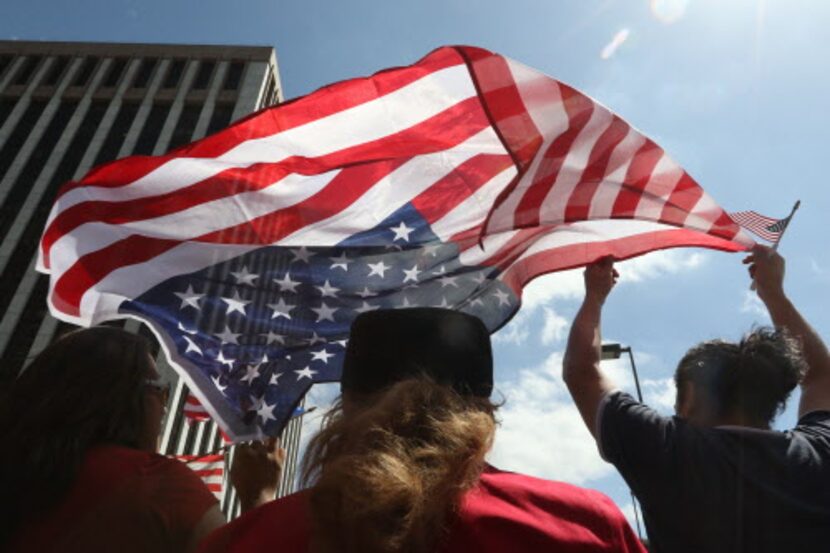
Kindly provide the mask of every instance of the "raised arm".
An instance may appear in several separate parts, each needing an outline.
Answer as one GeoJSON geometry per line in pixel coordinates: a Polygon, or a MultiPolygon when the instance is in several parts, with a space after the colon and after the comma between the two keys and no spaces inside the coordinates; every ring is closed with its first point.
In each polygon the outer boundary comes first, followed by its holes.
{"type": "Polygon", "coordinates": [[[759,298],[765,303],[775,327],[785,328],[792,336],[800,341],[803,354],[808,366],[808,370],[801,383],[802,393],[799,408],[799,417],[816,410],[830,410],[830,353],[820,337],[801,315],[785,294],[783,286],[785,270],[785,261],[774,249],[758,245],[743,262],[749,265],[750,274],[753,278],[759,298]]]}
{"type": "Polygon", "coordinates": [[[563,378],[586,425],[595,438],[597,410],[602,397],[613,389],[611,382],[603,375],[600,368],[601,348],[601,313],[604,302],[616,282],[618,274],[613,265],[613,261],[609,256],[585,268],[584,276],[586,291],[584,300],[573,322],[563,363],[563,378]]]}

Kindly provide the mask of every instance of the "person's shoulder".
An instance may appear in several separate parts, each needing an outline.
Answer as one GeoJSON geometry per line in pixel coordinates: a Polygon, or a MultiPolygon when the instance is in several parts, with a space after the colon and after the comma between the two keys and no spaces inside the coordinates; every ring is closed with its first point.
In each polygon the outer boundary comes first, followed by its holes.
{"type": "Polygon", "coordinates": [[[273,551],[277,545],[284,551],[299,551],[310,535],[307,509],[308,504],[307,491],[302,491],[291,495],[272,501],[251,510],[215,531],[202,542],[198,550],[201,553],[273,551]],[[274,528],[279,528],[278,533],[274,528]]]}
{"type": "Polygon", "coordinates": [[[602,517],[622,520],[623,516],[619,509],[608,496],[596,490],[590,489],[559,481],[545,479],[527,475],[498,469],[488,466],[481,476],[481,483],[483,487],[496,490],[501,494],[509,493],[516,499],[549,505],[554,504],[558,505],[565,510],[587,514],[594,514],[602,517]]]}

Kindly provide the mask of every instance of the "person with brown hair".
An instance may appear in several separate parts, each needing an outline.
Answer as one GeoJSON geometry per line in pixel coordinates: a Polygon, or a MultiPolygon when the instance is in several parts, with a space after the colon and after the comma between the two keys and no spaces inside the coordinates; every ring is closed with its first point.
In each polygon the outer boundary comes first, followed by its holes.
{"type": "Polygon", "coordinates": [[[45,349],[0,396],[0,430],[4,447],[0,462],[0,489],[4,494],[0,507],[0,550],[11,552],[81,551],[86,552],[175,552],[193,550],[203,536],[226,522],[214,497],[201,480],[181,462],[156,454],[161,423],[167,400],[167,389],[161,385],[147,342],[141,337],[113,327],[92,327],[67,334],[45,349]]]}
{"type": "Polygon", "coordinates": [[[490,334],[479,319],[456,311],[432,308],[364,312],[353,322],[341,380],[342,396],[326,417],[322,430],[310,441],[303,464],[308,489],[257,508],[214,533],[206,541],[200,552],[311,551],[317,553],[400,553],[540,551],[645,551],[618,509],[606,496],[594,491],[498,470],[484,461],[494,439],[496,406],[489,399],[493,385],[490,334]]]}
{"type": "Polygon", "coordinates": [[[827,551],[830,540],[830,354],[818,334],[812,329],[784,293],[784,259],[772,249],[757,245],[745,262],[776,329],[758,328],[736,343],[716,339],[695,346],[684,355],[674,372],[677,392],[676,417],[665,417],[614,387],[600,368],[600,324],[602,307],[618,276],[611,259],[603,259],[585,270],[586,296],[572,327],[563,366],[564,379],[589,430],[593,433],[603,457],[614,464],[640,501],[652,551],[658,553],[827,551]],[[798,425],[784,432],[771,430],[771,422],[783,409],[792,390],[801,384],[798,425]]]}

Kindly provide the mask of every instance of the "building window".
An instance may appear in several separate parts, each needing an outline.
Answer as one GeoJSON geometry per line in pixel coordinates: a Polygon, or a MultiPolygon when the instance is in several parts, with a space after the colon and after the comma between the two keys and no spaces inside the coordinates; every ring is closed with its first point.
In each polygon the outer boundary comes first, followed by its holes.
{"type": "Polygon", "coordinates": [[[131,123],[134,120],[139,108],[139,104],[134,102],[125,102],[120,107],[118,113],[108,131],[108,133],[93,163],[94,166],[111,161],[116,159],[130,129],[131,123]]]}
{"type": "Polygon", "coordinates": [[[232,62],[229,66],[223,86],[223,90],[238,90],[240,84],[244,66],[244,62],[232,62]]]}
{"type": "Polygon", "coordinates": [[[0,150],[0,181],[8,169],[11,165],[34,127],[47,103],[46,100],[34,100],[29,105],[16,125],[9,135],[5,143],[0,150]]]}
{"type": "Polygon", "coordinates": [[[148,58],[141,61],[141,64],[137,72],[134,80],[132,84],[133,88],[145,88],[147,85],[157,64],[157,59],[153,58],[148,58]]]}
{"type": "Polygon", "coordinates": [[[168,89],[177,87],[184,69],[185,61],[181,59],[176,59],[171,62],[163,83],[163,88],[168,89]]]}
{"type": "Polygon", "coordinates": [[[94,57],[85,58],[72,83],[72,86],[85,86],[88,82],[98,62],[98,59],[94,57]]]}
{"type": "Polygon", "coordinates": [[[209,135],[214,133],[228,126],[231,120],[233,109],[233,104],[216,104],[206,132],[209,135]]]}
{"type": "Polygon", "coordinates": [[[202,106],[198,104],[188,104],[183,107],[178,121],[174,128],[169,145],[169,149],[175,148],[191,141],[192,135],[198,121],[202,106]]]}
{"type": "Polygon", "coordinates": [[[27,84],[38,65],[41,59],[39,56],[27,56],[22,65],[18,70],[12,82],[13,85],[23,85],[27,84]]]}
{"type": "Polygon", "coordinates": [[[116,86],[126,66],[127,60],[123,58],[116,58],[111,63],[107,74],[102,85],[105,88],[112,88],[116,86]]]}
{"type": "Polygon", "coordinates": [[[166,103],[158,103],[153,105],[135,145],[133,153],[139,155],[151,155],[162,130],[171,106],[166,103]]]}
{"type": "Polygon", "coordinates": [[[52,63],[42,84],[49,86],[54,86],[63,74],[67,66],[69,61],[68,57],[63,56],[52,59],[52,63]]]}
{"type": "Polygon", "coordinates": [[[215,62],[211,61],[201,61],[191,89],[198,90],[202,90],[207,88],[214,70],[215,62]]]}

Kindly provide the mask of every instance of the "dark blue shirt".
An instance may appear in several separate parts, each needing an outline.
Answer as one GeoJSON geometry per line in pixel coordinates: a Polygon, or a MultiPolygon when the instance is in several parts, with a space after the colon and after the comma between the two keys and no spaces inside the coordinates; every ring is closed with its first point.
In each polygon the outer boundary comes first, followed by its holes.
{"type": "Polygon", "coordinates": [[[603,400],[598,417],[598,434],[601,454],[617,468],[641,503],[652,552],[660,553],[749,552],[830,552],[830,411],[811,412],[801,418],[795,428],[784,432],[738,427],[698,427],[678,417],[665,417],[622,392],[614,392],[603,400]]]}

